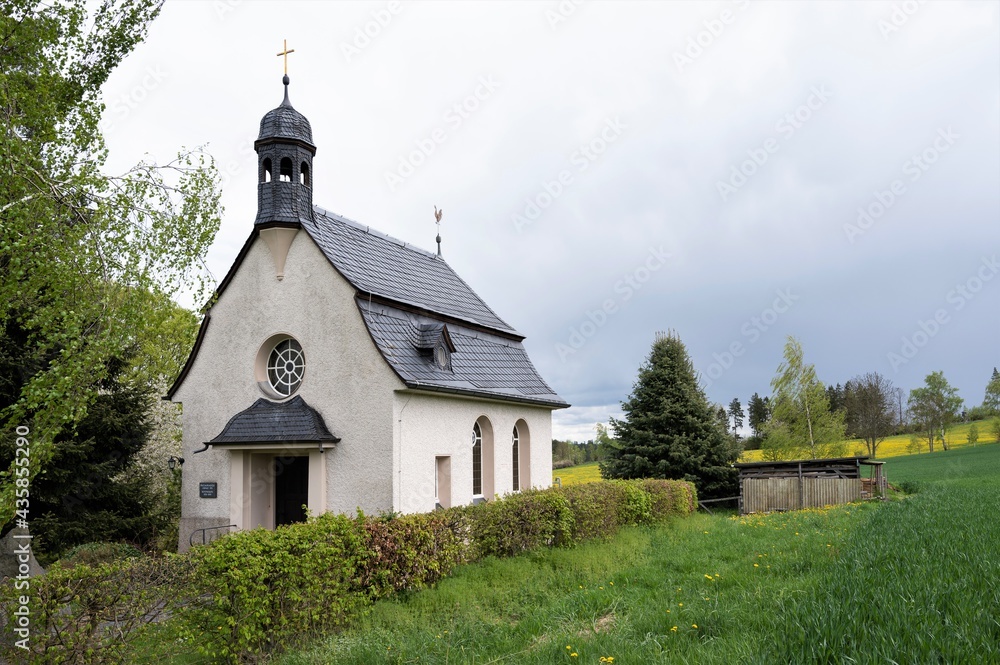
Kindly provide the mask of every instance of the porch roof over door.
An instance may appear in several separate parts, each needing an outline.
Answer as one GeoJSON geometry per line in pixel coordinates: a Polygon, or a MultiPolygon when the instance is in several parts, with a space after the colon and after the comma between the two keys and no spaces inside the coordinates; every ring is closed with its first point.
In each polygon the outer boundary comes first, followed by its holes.
{"type": "Polygon", "coordinates": [[[208,446],[253,444],[334,444],[340,442],[340,438],[331,433],[320,414],[305,402],[301,396],[296,396],[290,400],[282,402],[274,402],[261,398],[249,407],[233,416],[219,435],[207,442],[208,446]]]}

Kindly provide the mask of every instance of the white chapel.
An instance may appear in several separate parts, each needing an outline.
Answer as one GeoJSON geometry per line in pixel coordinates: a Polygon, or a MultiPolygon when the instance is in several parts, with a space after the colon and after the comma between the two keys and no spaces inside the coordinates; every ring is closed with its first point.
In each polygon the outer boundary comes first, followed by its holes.
{"type": "Polygon", "coordinates": [[[179,541],[181,551],[234,529],[268,528],[304,520],[307,512],[419,512],[480,501],[527,488],[551,484],[551,411],[568,406],[539,375],[522,346],[523,337],[506,323],[458,276],[441,256],[400,241],[312,204],[313,160],[316,150],[309,121],[290,105],[286,74],[284,102],[263,116],[255,146],[258,158],[258,212],[245,243],[205,313],[196,344],[167,398],[182,405],[184,463],[179,541]]]}

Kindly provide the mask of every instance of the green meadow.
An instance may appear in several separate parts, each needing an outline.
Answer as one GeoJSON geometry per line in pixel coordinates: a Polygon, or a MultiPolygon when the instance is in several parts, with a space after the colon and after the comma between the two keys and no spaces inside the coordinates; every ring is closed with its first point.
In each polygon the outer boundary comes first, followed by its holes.
{"type": "Polygon", "coordinates": [[[891,459],[887,464],[890,479],[917,492],[891,501],[762,516],[740,517],[698,514],[659,528],[629,528],[610,540],[466,566],[434,588],[380,603],[354,627],[279,659],[285,665],[332,663],[775,663],[1000,662],[1000,522],[1000,446],[991,445],[891,459]]]}

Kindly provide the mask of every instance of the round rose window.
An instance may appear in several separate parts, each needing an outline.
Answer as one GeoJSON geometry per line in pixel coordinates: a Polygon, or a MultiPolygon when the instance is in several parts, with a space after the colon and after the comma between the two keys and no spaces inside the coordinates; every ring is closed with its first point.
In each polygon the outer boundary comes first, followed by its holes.
{"type": "Polygon", "coordinates": [[[285,396],[291,395],[301,384],[304,372],[304,356],[300,345],[295,339],[285,338],[274,346],[269,355],[267,365],[267,376],[268,382],[272,389],[280,395],[285,396]]]}

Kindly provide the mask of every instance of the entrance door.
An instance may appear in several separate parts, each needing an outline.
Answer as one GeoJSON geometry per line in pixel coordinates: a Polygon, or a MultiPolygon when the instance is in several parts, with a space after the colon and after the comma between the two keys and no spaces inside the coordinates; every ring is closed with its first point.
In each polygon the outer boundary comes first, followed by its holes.
{"type": "Polygon", "coordinates": [[[306,515],[304,506],[308,501],[308,481],[309,457],[282,457],[274,459],[275,526],[305,521],[306,515]]]}

